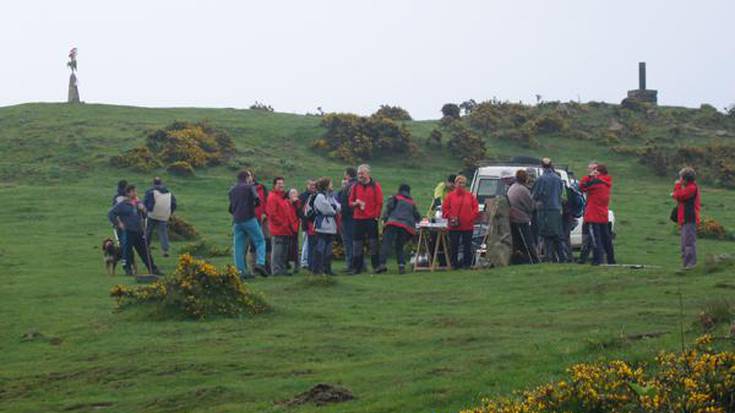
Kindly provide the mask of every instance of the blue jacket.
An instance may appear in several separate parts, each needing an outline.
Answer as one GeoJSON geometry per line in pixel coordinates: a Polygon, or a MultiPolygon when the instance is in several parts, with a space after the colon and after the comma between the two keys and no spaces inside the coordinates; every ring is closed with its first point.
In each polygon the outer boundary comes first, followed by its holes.
{"type": "MultiPolygon", "coordinates": [[[[153,192],[154,190],[158,190],[159,192],[164,194],[170,192],[165,186],[161,185],[155,185],[145,193],[144,201],[144,205],[147,211],[153,211],[155,204],[155,198],[153,192]]],[[[171,214],[176,210],[177,205],[175,196],[172,193],[171,198],[171,214]]]]}
{"type": "Polygon", "coordinates": [[[541,209],[562,210],[562,192],[564,188],[564,184],[561,178],[551,169],[544,169],[543,173],[535,182],[532,189],[532,197],[537,203],[537,209],[541,209]]]}
{"type": "Polygon", "coordinates": [[[113,207],[108,213],[108,219],[116,228],[118,224],[118,219],[123,223],[126,231],[137,232],[142,232],[143,228],[141,216],[137,208],[126,199],[113,207]]]}

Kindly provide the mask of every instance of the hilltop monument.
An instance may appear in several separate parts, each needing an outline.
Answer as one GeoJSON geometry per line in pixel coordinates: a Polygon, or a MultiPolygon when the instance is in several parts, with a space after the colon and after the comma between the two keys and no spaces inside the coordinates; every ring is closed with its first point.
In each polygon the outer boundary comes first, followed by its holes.
{"type": "Polygon", "coordinates": [[[77,62],[76,58],[77,54],[77,47],[71,49],[68,56],[70,58],[66,65],[71,69],[71,74],[69,79],[68,94],[68,103],[80,103],[80,97],[77,84],[77,78],[75,73],[77,69],[77,62]]]}
{"type": "Polygon", "coordinates": [[[627,99],[645,103],[657,104],[657,90],[650,90],[646,88],[646,62],[639,62],[639,88],[637,89],[628,91],[627,95],[627,99]]]}

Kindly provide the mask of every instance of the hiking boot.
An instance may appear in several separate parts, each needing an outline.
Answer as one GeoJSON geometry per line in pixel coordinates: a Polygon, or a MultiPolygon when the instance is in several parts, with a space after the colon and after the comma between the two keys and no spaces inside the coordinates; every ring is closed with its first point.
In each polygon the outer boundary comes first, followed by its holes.
{"type": "Polygon", "coordinates": [[[168,252],[169,251],[164,251],[162,255],[164,257],[168,258],[170,256],[168,252]]]}
{"type": "Polygon", "coordinates": [[[165,274],[158,269],[159,268],[154,268],[152,272],[155,275],[159,276],[163,276],[165,274]]]}
{"type": "Polygon", "coordinates": [[[266,269],[263,265],[256,265],[254,268],[254,272],[263,277],[268,277],[269,274],[268,273],[266,269]]]}
{"type": "Polygon", "coordinates": [[[405,266],[401,265],[400,267],[399,265],[399,274],[404,275],[406,271],[405,270],[405,266]]]}
{"type": "Polygon", "coordinates": [[[377,274],[379,274],[387,272],[387,268],[385,265],[381,265],[376,268],[374,272],[377,274]]]}
{"type": "Polygon", "coordinates": [[[125,271],[125,275],[128,276],[133,276],[134,274],[132,270],[133,269],[128,268],[125,268],[124,271],[125,271]]]}

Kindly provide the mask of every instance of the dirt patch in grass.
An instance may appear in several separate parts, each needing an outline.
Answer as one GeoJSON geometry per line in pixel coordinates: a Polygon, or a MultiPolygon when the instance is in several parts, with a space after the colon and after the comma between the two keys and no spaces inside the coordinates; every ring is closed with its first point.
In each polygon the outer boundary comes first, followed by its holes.
{"type": "Polygon", "coordinates": [[[322,406],[327,404],[338,403],[349,401],[355,398],[351,391],[347,388],[328,384],[318,384],[305,392],[301,393],[290,399],[281,403],[288,406],[299,406],[307,404],[313,404],[317,406],[322,406]]]}

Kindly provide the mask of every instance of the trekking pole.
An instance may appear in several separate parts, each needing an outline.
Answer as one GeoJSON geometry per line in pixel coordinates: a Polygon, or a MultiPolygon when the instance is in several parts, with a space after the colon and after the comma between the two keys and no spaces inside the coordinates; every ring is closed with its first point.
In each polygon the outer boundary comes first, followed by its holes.
{"type": "Polygon", "coordinates": [[[527,243],[524,235],[522,230],[519,228],[518,232],[521,238],[524,248],[528,254],[529,260],[532,264],[537,264],[534,260],[533,255],[527,243]]]}
{"type": "Polygon", "coordinates": [[[143,236],[144,246],[146,253],[146,261],[147,267],[149,271],[149,274],[153,274],[149,244],[147,234],[147,217],[143,217],[143,236]]]}

